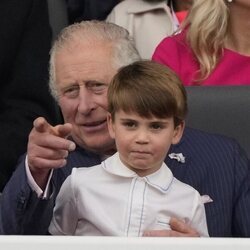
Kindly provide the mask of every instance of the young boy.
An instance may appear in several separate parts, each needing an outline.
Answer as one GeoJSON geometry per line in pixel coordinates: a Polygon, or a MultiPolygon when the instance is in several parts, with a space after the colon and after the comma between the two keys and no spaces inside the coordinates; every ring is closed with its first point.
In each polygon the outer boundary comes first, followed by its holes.
{"type": "Polygon", "coordinates": [[[199,194],[196,190],[174,178],[171,172],[164,162],[164,160],[171,145],[179,142],[184,128],[184,120],[187,110],[186,92],[182,84],[175,74],[164,66],[151,61],[140,61],[124,67],[117,73],[110,84],[108,91],[108,108],[110,113],[107,118],[110,135],[115,139],[118,152],[98,165],[90,168],[75,168],[62,186],[57,199],[53,217],[49,229],[50,234],[74,235],[117,236],[142,236],[147,230],[162,229],[169,229],[169,221],[170,217],[180,218],[191,225],[202,236],[208,236],[204,207],[199,194]]]}

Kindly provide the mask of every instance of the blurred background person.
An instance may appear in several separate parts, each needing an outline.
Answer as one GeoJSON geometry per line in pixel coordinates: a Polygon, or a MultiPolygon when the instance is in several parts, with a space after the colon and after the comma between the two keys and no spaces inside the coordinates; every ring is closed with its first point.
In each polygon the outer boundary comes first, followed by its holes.
{"type": "Polygon", "coordinates": [[[246,85],[250,84],[250,77],[249,73],[250,69],[250,0],[194,0],[188,16],[182,25],[182,32],[171,37],[167,37],[159,44],[154,53],[153,60],[159,62],[168,66],[177,73],[185,85],[246,85]]]}
{"type": "Polygon", "coordinates": [[[193,0],[169,0],[168,3],[169,7],[170,6],[174,20],[176,15],[177,23],[178,24],[179,24],[183,22],[185,18],[188,13],[188,11],[190,8],[192,4],[193,0]]]}
{"type": "Polygon", "coordinates": [[[19,156],[27,150],[26,146],[29,132],[33,126],[33,120],[39,116],[44,116],[54,124],[59,122],[59,113],[56,105],[48,89],[48,70],[49,52],[51,44],[51,31],[48,20],[48,15],[47,2],[43,0],[23,0],[21,4],[19,0],[2,0],[0,3],[0,16],[1,20],[0,25],[0,76],[1,80],[0,87],[0,158],[1,165],[0,170],[0,192],[11,175],[17,163],[19,156]]]}
{"type": "Polygon", "coordinates": [[[168,36],[178,29],[180,22],[185,18],[187,11],[190,7],[192,5],[192,1],[188,0],[173,0],[169,1],[161,0],[124,0],[114,8],[107,18],[106,21],[114,23],[127,29],[135,41],[135,45],[140,55],[144,59],[151,59],[153,53],[156,47],[164,37],[168,36]]]}
{"type": "Polygon", "coordinates": [[[114,6],[118,4],[122,0],[47,0],[49,9],[49,13],[50,21],[53,31],[53,39],[54,41],[58,33],[65,27],[71,24],[85,20],[105,20],[108,14],[110,13],[114,6]]]}
{"type": "Polygon", "coordinates": [[[105,20],[107,16],[111,11],[114,6],[118,4],[122,0],[65,0],[66,2],[67,7],[68,11],[69,23],[70,24],[84,20],[94,20],[92,19],[99,20],[105,20]]]}

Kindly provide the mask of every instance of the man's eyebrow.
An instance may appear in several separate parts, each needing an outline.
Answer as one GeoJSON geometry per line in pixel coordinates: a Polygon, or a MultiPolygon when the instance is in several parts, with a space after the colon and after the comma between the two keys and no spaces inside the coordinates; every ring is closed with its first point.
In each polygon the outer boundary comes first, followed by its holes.
{"type": "Polygon", "coordinates": [[[106,85],[109,84],[102,81],[93,80],[89,80],[84,82],[85,85],[98,84],[104,84],[106,85]]]}
{"type": "Polygon", "coordinates": [[[94,80],[87,80],[89,81],[85,81],[79,84],[80,83],[75,82],[67,83],[67,85],[65,84],[66,85],[61,88],[62,90],[77,86],[81,86],[85,85],[86,86],[96,84],[102,84],[107,85],[109,84],[100,81],[94,80]]]}
{"type": "Polygon", "coordinates": [[[70,88],[80,86],[76,83],[70,83],[65,86],[63,86],[59,89],[63,90],[68,89],[70,88]]]}

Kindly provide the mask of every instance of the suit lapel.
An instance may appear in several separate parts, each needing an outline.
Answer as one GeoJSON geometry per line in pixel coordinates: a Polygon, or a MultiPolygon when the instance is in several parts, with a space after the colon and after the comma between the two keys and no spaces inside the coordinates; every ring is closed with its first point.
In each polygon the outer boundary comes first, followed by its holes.
{"type": "Polygon", "coordinates": [[[165,160],[165,161],[167,165],[170,169],[175,177],[180,180],[182,181],[186,181],[185,180],[186,173],[189,165],[189,158],[185,155],[184,154],[185,160],[185,162],[183,163],[177,159],[171,159],[169,156],[170,153],[174,153],[177,154],[182,152],[175,151],[174,148],[168,153],[168,154],[165,160]]]}

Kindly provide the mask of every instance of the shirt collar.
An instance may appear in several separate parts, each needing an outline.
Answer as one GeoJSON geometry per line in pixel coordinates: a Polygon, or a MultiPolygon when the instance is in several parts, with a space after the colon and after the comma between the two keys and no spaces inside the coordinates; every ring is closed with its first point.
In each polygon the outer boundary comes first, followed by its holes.
{"type": "Polygon", "coordinates": [[[119,157],[119,153],[118,152],[101,163],[103,164],[100,165],[108,172],[114,175],[129,178],[141,178],[151,186],[156,189],[162,192],[162,193],[166,193],[172,182],[174,177],[171,171],[164,162],[160,169],[156,172],[152,174],[145,177],[140,177],[133,171],[125,166],[121,161],[119,157]]]}
{"type": "Polygon", "coordinates": [[[141,0],[138,0],[133,2],[133,6],[132,4],[127,8],[127,12],[130,14],[139,14],[145,12],[151,12],[152,10],[163,9],[172,21],[173,21],[174,29],[175,30],[179,27],[179,23],[172,6],[171,7],[171,8],[167,5],[168,1],[158,2],[160,3],[155,3],[145,2],[141,0]]]}

